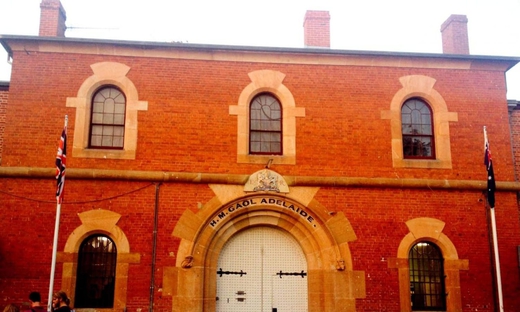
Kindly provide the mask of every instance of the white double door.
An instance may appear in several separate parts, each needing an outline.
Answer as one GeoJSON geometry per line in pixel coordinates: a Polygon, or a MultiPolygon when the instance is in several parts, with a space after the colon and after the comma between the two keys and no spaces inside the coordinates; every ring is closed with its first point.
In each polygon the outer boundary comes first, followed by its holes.
{"type": "Polygon", "coordinates": [[[217,293],[216,312],[303,312],[308,311],[308,290],[307,265],[305,256],[298,242],[288,233],[278,229],[267,227],[255,227],[236,234],[224,246],[219,257],[217,272],[217,293]]]}

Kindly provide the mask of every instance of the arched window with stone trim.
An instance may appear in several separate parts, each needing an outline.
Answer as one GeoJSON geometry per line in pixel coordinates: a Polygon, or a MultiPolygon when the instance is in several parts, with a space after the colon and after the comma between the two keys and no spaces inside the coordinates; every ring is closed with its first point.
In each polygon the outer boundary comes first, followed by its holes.
{"type": "Polygon", "coordinates": [[[413,246],[409,253],[409,264],[411,303],[413,311],[446,311],[445,284],[445,277],[443,265],[444,261],[439,247],[432,243],[425,241],[421,241],[413,246]]]}
{"type": "Polygon", "coordinates": [[[66,106],[75,108],[74,134],[72,152],[74,158],[125,159],[135,159],[137,148],[138,126],[138,112],[148,110],[148,102],[139,100],[137,88],[130,79],[126,76],[131,68],[121,63],[111,62],[101,62],[90,65],[94,75],[85,78],[75,97],[68,97],[66,106]]]}
{"type": "Polygon", "coordinates": [[[259,70],[248,73],[248,75],[251,81],[242,91],[239,97],[237,105],[229,105],[229,114],[237,116],[237,163],[263,164],[287,164],[292,165],[296,164],[296,117],[305,117],[305,108],[296,106],[295,100],[291,92],[283,83],[285,76],[283,73],[271,70],[259,70]],[[254,146],[253,150],[250,145],[251,138],[259,133],[251,133],[251,130],[256,131],[259,129],[251,128],[251,105],[255,100],[270,99],[272,104],[275,99],[280,108],[279,111],[280,119],[274,117],[278,112],[268,118],[264,116],[271,126],[281,127],[279,130],[276,128],[270,130],[275,130],[268,135],[264,132],[264,136],[271,136],[271,140],[275,137],[279,136],[280,144],[271,142],[269,144],[269,149],[275,148],[280,151],[275,153],[273,151],[263,152],[260,148],[257,153],[254,146]]]}
{"type": "Polygon", "coordinates": [[[460,270],[469,270],[469,260],[459,258],[455,245],[443,232],[446,223],[437,219],[423,217],[406,221],[406,225],[410,232],[403,237],[399,245],[396,258],[389,258],[388,267],[398,269],[400,311],[404,312],[419,311],[462,311],[462,302],[460,278],[460,270]]]}
{"type": "Polygon", "coordinates": [[[114,304],[114,295],[116,276],[117,254],[117,249],[115,244],[108,236],[104,235],[95,234],[86,238],[81,244],[78,254],[78,259],[76,280],[75,307],[80,308],[112,308],[114,304]]]}
{"type": "Polygon", "coordinates": [[[450,123],[458,120],[457,112],[449,112],[446,102],[442,96],[435,88],[435,78],[421,75],[411,75],[398,78],[403,87],[396,92],[390,103],[390,109],[381,111],[381,118],[390,120],[392,157],[393,167],[398,168],[421,168],[452,169],[452,162],[450,140],[450,123]],[[403,119],[403,114],[412,114],[408,110],[413,110],[408,107],[403,111],[404,103],[414,105],[419,117],[417,124],[413,123],[414,128],[408,126],[412,125],[412,120],[408,121],[403,119]],[[412,140],[404,143],[404,139],[412,140]],[[421,109],[417,109],[417,105],[421,106],[421,109]]]}
{"type": "Polygon", "coordinates": [[[253,98],[250,105],[250,138],[249,142],[250,150],[250,154],[263,154],[278,155],[282,154],[282,140],[283,136],[282,131],[282,107],[278,99],[270,93],[261,93],[253,98]]]}

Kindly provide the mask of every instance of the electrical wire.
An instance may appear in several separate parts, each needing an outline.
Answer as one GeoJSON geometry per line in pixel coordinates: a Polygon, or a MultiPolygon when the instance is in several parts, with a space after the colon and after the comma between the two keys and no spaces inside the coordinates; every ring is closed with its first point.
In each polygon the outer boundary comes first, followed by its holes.
{"type": "MultiPolygon", "coordinates": [[[[71,204],[84,204],[89,203],[100,202],[117,198],[125,196],[155,185],[155,183],[151,183],[149,184],[130,191],[109,197],[94,200],[82,201],[78,201],[68,202],[64,199],[64,203],[71,204]]],[[[13,197],[29,201],[37,202],[42,203],[53,203],[57,201],[55,200],[41,200],[23,196],[17,195],[1,190],[0,189],[0,193],[13,197]]]]}

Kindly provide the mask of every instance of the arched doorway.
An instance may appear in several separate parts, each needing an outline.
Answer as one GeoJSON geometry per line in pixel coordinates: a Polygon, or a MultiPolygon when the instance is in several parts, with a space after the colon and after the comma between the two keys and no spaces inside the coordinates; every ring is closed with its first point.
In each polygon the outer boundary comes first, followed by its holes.
{"type": "Polygon", "coordinates": [[[307,262],[304,254],[299,244],[294,237],[285,231],[271,227],[261,226],[241,231],[230,238],[221,251],[218,262],[217,279],[217,294],[216,311],[229,312],[244,312],[253,311],[268,312],[299,311],[304,312],[308,310],[307,280],[307,262]]]}
{"type": "MultiPolygon", "coordinates": [[[[238,186],[228,185],[210,185],[216,196],[208,202],[196,213],[188,209],[184,211],[172,234],[181,239],[175,267],[165,267],[163,282],[163,295],[172,295],[172,311],[199,312],[208,311],[217,311],[217,297],[221,300],[243,297],[235,294],[244,289],[235,289],[233,296],[217,293],[218,271],[240,272],[241,268],[227,269],[219,266],[219,260],[224,248],[234,237],[259,227],[273,229],[286,234],[296,241],[306,261],[307,271],[304,270],[307,290],[307,307],[301,311],[317,312],[334,311],[355,311],[355,299],[365,297],[365,280],[363,271],[353,271],[352,260],[348,244],[357,238],[348,220],[342,212],[331,212],[313,198],[319,188],[305,187],[295,187],[285,194],[269,191],[257,191],[238,186]]],[[[301,273],[302,269],[290,268],[291,272],[285,272],[283,268],[281,273],[301,273]]],[[[283,257],[281,252],[276,257],[283,257]]],[[[285,289],[282,293],[291,292],[285,289]]],[[[284,311],[277,309],[268,311],[284,311]]],[[[286,276],[282,275],[283,283],[286,276]]],[[[294,277],[302,278],[299,274],[294,277]]]]}

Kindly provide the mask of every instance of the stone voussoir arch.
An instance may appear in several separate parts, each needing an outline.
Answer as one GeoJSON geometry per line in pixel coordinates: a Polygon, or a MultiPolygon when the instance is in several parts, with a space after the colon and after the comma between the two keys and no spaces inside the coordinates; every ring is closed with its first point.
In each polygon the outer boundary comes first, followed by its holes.
{"type": "MultiPolygon", "coordinates": [[[[225,244],[233,235],[256,226],[265,226],[280,229],[289,233],[298,241],[307,260],[309,290],[309,311],[334,311],[335,307],[344,306],[352,307],[344,311],[355,311],[355,299],[365,297],[364,272],[354,271],[348,243],[356,239],[353,229],[343,213],[330,213],[314,199],[305,199],[301,201],[286,194],[268,192],[242,193],[241,195],[222,203],[218,196],[211,200],[196,214],[189,210],[185,210],[172,235],[181,238],[175,268],[165,269],[165,284],[175,284],[167,287],[173,297],[173,310],[180,309],[184,311],[215,311],[216,279],[217,265],[220,253],[225,244]]],[[[295,191],[296,194],[307,193],[295,191]]]]}
{"type": "Polygon", "coordinates": [[[134,84],[127,76],[131,68],[125,64],[114,62],[101,62],[90,65],[93,74],[85,79],[79,88],[75,97],[67,97],[66,107],[75,107],[76,111],[74,121],[74,136],[72,148],[72,153],[74,157],[82,158],[135,159],[137,147],[138,127],[138,112],[148,110],[148,102],[139,100],[138,92],[137,88],[134,84]],[[97,90],[104,86],[114,86],[120,89],[125,96],[126,101],[125,124],[124,146],[123,150],[92,149],[88,147],[89,138],[92,98],[97,90]]]}
{"type": "MultiPolygon", "coordinates": [[[[140,254],[130,252],[130,245],[128,239],[125,234],[117,224],[122,215],[105,209],[97,209],[83,212],[78,214],[82,224],[71,232],[66,242],[63,252],[58,253],[57,262],[63,262],[62,285],[61,289],[72,296],[70,304],[74,304],[74,295],[76,288],[76,277],[78,254],[82,242],[91,235],[100,234],[108,236],[114,243],[117,249],[117,256],[114,299],[113,309],[102,309],[106,311],[118,312],[126,310],[127,302],[127,295],[126,291],[128,282],[128,273],[130,263],[140,263],[140,254]]],[[[84,309],[75,309],[81,311],[84,309]]]]}
{"type": "Polygon", "coordinates": [[[456,112],[449,112],[447,104],[442,95],[435,88],[436,79],[423,75],[409,75],[398,78],[402,88],[395,93],[390,103],[390,109],[381,111],[381,118],[390,120],[391,132],[391,142],[393,166],[397,168],[427,168],[452,169],[452,163],[450,141],[450,122],[454,122],[458,121],[458,116],[456,112]],[[405,101],[415,97],[419,98],[427,102],[432,110],[433,116],[433,125],[435,144],[435,151],[436,159],[427,160],[425,159],[405,159],[403,153],[401,109],[405,101]]]}
{"type": "Polygon", "coordinates": [[[411,248],[416,244],[422,241],[427,241],[433,243],[440,248],[444,261],[445,284],[447,312],[456,311],[462,311],[462,299],[460,280],[460,270],[469,270],[469,261],[466,259],[460,259],[455,245],[443,231],[445,224],[443,221],[433,218],[423,217],[409,220],[406,223],[409,233],[404,236],[397,250],[397,257],[389,260],[388,264],[389,268],[398,269],[399,273],[399,283],[400,303],[401,311],[406,312],[411,312],[410,297],[410,289],[409,266],[408,258],[411,248]]]}

